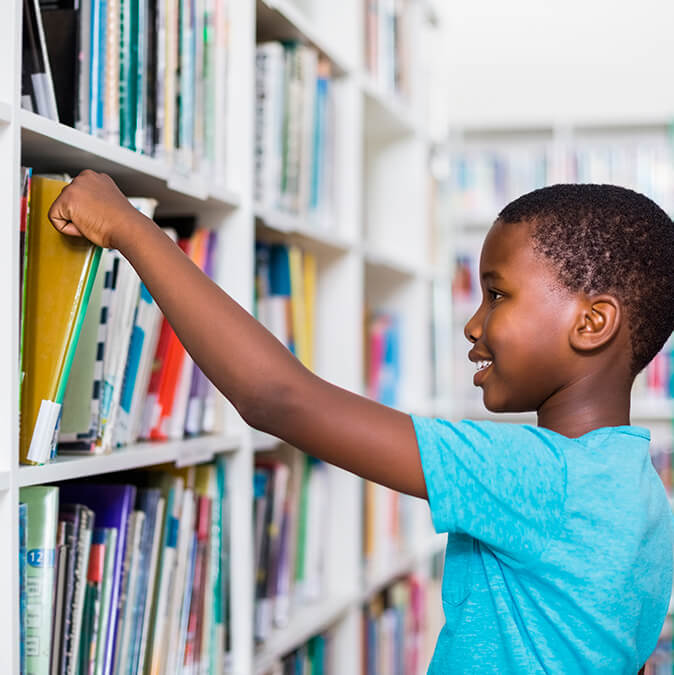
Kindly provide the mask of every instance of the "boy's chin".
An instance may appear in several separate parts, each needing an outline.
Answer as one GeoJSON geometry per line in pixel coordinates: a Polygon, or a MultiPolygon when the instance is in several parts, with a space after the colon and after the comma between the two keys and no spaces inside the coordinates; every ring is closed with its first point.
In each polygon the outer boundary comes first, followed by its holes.
{"type": "Polygon", "coordinates": [[[494,413],[517,413],[532,412],[534,408],[503,396],[498,396],[495,392],[484,389],[483,392],[483,404],[488,411],[494,413]]]}

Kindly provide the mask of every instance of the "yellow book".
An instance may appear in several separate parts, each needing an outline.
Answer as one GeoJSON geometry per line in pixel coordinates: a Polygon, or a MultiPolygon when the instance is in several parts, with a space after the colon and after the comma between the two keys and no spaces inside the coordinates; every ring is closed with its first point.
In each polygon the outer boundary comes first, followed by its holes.
{"type": "Polygon", "coordinates": [[[82,239],[65,236],[55,230],[47,217],[49,208],[67,182],[38,176],[34,176],[31,191],[30,237],[28,241],[28,265],[26,273],[26,299],[24,331],[20,437],[20,462],[41,464],[49,460],[52,452],[67,380],[99,261],[101,249],[82,239]]]}
{"type": "Polygon", "coordinates": [[[288,251],[290,276],[291,298],[292,331],[295,347],[295,355],[305,366],[310,367],[308,360],[308,353],[306,339],[306,323],[303,261],[303,255],[301,249],[295,245],[291,245],[288,251]]]}
{"type": "Polygon", "coordinates": [[[313,254],[305,252],[303,260],[304,266],[304,283],[305,329],[304,327],[307,355],[305,364],[309,369],[314,370],[315,352],[314,344],[315,336],[314,330],[315,322],[316,269],[316,259],[313,254]]]}

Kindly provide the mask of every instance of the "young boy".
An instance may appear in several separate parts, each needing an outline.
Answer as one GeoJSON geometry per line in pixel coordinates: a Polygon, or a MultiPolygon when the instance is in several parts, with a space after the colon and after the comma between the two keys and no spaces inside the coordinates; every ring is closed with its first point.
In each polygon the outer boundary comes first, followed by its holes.
{"type": "Polygon", "coordinates": [[[557,185],[522,196],[503,210],[488,234],[479,261],[483,301],[464,329],[477,370],[473,383],[482,388],[486,407],[493,411],[537,411],[538,426],[463,421],[458,423],[411,417],[336,387],[309,372],[261,326],[189,261],[157,227],[133,208],[107,176],[86,171],[66,187],[49,212],[53,224],[64,233],[83,235],[99,245],[118,248],[135,268],[194,359],[249,424],[277,436],[308,453],[397,490],[429,499],[435,529],[448,535],[442,597],[446,618],[429,672],[434,673],[636,673],[652,652],[664,620],[672,586],[672,515],[664,489],[649,459],[649,431],[630,425],[630,392],[634,377],[660,349],[674,328],[674,227],[669,217],[645,196],[615,186],[557,185]]]}

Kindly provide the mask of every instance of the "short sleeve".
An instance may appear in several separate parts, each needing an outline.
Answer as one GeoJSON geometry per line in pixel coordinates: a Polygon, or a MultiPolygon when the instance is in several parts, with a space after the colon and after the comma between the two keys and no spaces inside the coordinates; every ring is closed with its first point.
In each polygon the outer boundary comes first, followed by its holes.
{"type": "Polygon", "coordinates": [[[457,423],[413,416],[414,423],[434,527],[439,532],[453,532],[467,534],[484,543],[492,549],[518,561],[527,562],[538,557],[561,522],[566,492],[566,463],[562,447],[552,435],[533,426],[490,422],[461,421],[457,423]]]}

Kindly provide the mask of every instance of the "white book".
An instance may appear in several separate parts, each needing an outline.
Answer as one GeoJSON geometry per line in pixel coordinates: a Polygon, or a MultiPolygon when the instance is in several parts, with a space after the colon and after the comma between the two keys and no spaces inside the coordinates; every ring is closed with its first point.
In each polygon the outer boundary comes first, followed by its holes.
{"type": "Polygon", "coordinates": [[[213,180],[215,185],[224,185],[226,180],[226,145],[228,117],[227,112],[228,58],[228,48],[229,30],[227,8],[228,4],[227,0],[215,0],[214,39],[214,123],[213,180]]]}
{"type": "Polygon", "coordinates": [[[127,672],[130,653],[131,636],[133,628],[133,615],[136,599],[136,590],[139,570],[140,544],[146,513],[136,510],[129,515],[129,534],[126,546],[122,587],[120,594],[118,608],[118,619],[116,633],[116,644],[114,662],[114,675],[123,675],[127,672]]]}
{"type": "Polygon", "coordinates": [[[315,121],[315,109],[317,90],[317,76],[318,64],[317,53],[312,47],[300,46],[299,63],[301,71],[302,97],[300,140],[300,154],[298,188],[298,201],[300,213],[305,214],[309,207],[312,174],[315,121]]]}
{"type": "Polygon", "coordinates": [[[260,207],[265,210],[274,210],[279,208],[281,180],[284,91],[284,47],[278,42],[268,42],[258,46],[256,50],[256,147],[255,198],[260,207]]]}
{"type": "Polygon", "coordinates": [[[324,535],[325,513],[328,489],[327,478],[327,467],[322,463],[316,462],[312,464],[308,487],[307,512],[307,525],[305,549],[305,576],[299,589],[303,600],[312,600],[317,598],[321,595],[322,585],[325,541],[324,535]]]}
{"type": "Polygon", "coordinates": [[[175,572],[173,585],[170,591],[170,596],[167,608],[167,618],[168,624],[164,649],[168,648],[165,673],[174,673],[180,662],[178,648],[184,592],[189,564],[189,556],[193,539],[195,515],[194,500],[194,492],[190,487],[184,490],[176,550],[175,572]]]}
{"type": "Polygon", "coordinates": [[[110,250],[103,253],[114,257],[114,272],[116,279],[109,310],[108,334],[105,345],[103,387],[101,402],[101,413],[99,425],[99,440],[98,444],[103,452],[109,452],[113,446],[113,431],[118,412],[120,397],[134,317],[140,289],[140,280],[134,269],[119,252],[110,250]]]}
{"type": "Polygon", "coordinates": [[[152,602],[154,595],[154,591],[157,580],[157,572],[159,557],[159,552],[162,545],[162,538],[164,519],[164,511],[166,502],[164,498],[160,497],[157,503],[154,532],[148,571],[148,584],[144,611],[141,630],[139,657],[136,672],[142,674],[144,671],[151,619],[152,602]]]}
{"type": "Polygon", "coordinates": [[[184,491],[184,482],[182,478],[176,478],[172,483],[173,497],[171,509],[166,516],[171,519],[168,524],[168,535],[164,547],[160,567],[158,571],[159,583],[154,603],[154,621],[151,631],[148,664],[145,672],[149,675],[166,672],[167,654],[166,647],[170,622],[169,617],[169,605],[176,578],[176,562],[179,527],[184,491]]]}

